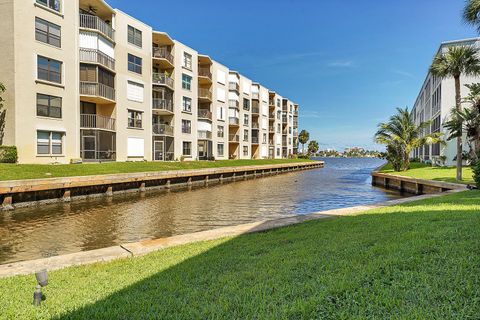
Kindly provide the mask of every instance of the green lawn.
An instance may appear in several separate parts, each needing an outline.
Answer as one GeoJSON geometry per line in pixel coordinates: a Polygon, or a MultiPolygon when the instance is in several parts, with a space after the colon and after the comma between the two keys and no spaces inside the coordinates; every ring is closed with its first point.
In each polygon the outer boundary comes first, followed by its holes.
{"type": "Polygon", "coordinates": [[[469,191],[434,199],[371,211],[363,215],[315,221],[265,232],[175,247],[141,257],[66,269],[50,273],[49,285],[44,289],[47,299],[39,309],[30,305],[35,284],[34,276],[23,276],[0,280],[0,318],[13,319],[210,319],[386,319],[477,319],[480,311],[480,191],[469,191]]]}
{"type": "Polygon", "coordinates": [[[292,163],[310,161],[303,159],[281,159],[275,160],[264,159],[260,160],[234,160],[212,161],[176,162],[119,162],[103,163],[79,164],[57,165],[16,164],[0,164],[0,180],[14,180],[44,178],[76,176],[82,176],[106,174],[146,172],[157,171],[189,169],[212,168],[234,166],[262,165],[271,164],[292,163]]]}
{"type": "Polygon", "coordinates": [[[411,163],[411,167],[408,171],[404,172],[395,172],[390,164],[385,165],[380,171],[380,172],[416,178],[429,180],[433,180],[456,183],[471,184],[475,184],[473,177],[473,173],[471,167],[463,167],[463,181],[456,181],[456,167],[434,167],[421,163],[411,163]]]}

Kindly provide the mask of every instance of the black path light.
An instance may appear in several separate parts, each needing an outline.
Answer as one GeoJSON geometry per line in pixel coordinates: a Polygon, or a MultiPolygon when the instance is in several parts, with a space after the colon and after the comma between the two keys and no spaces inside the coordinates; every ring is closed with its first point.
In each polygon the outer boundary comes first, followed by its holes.
{"type": "Polygon", "coordinates": [[[41,291],[41,288],[46,286],[48,283],[48,274],[46,269],[39,271],[35,274],[38,285],[36,287],[34,294],[33,305],[38,306],[40,306],[42,301],[44,297],[41,291]]]}

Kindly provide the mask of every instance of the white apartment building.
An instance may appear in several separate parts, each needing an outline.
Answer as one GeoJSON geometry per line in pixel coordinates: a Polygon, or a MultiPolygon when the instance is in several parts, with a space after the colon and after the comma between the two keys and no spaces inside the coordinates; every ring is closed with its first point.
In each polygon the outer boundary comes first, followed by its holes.
{"type": "MultiPolygon", "coordinates": [[[[431,121],[432,123],[425,133],[443,132],[445,141],[449,134],[444,127],[444,123],[448,121],[451,111],[455,106],[455,84],[453,78],[443,79],[438,78],[428,73],[415,102],[412,112],[417,125],[425,121],[431,121]]],[[[421,159],[423,161],[431,161],[437,163],[441,163],[440,157],[446,157],[445,165],[455,165],[456,149],[456,140],[447,141],[446,145],[437,144],[416,149],[412,154],[412,157],[421,159]]],[[[437,54],[444,52],[451,46],[480,46],[480,38],[460,40],[445,42],[441,44],[437,54]]],[[[467,96],[470,92],[464,85],[473,83],[480,82],[480,77],[469,77],[461,76],[461,94],[462,98],[467,96]]],[[[465,151],[468,151],[468,146],[464,145],[465,151]]]]}
{"type": "Polygon", "coordinates": [[[298,105],[199,52],[119,10],[111,7],[104,0],[2,0],[0,4],[1,50],[0,80],[7,88],[5,95],[7,111],[4,144],[17,146],[20,163],[53,163],[123,161],[179,161],[221,159],[282,158],[297,152],[298,118],[298,105]]]}

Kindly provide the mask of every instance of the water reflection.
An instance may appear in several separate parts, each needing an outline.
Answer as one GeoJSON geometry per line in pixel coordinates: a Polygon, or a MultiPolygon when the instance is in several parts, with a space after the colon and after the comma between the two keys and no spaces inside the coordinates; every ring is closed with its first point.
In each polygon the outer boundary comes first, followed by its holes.
{"type": "Polygon", "coordinates": [[[121,243],[188,233],[260,220],[271,219],[298,214],[305,214],[323,210],[378,202],[399,197],[398,194],[371,187],[370,172],[383,162],[375,159],[326,159],[326,168],[278,175],[271,177],[212,186],[188,191],[153,192],[141,195],[133,194],[53,205],[45,205],[34,208],[28,208],[0,214],[0,263],[19,261],[100,248],[121,243]]]}

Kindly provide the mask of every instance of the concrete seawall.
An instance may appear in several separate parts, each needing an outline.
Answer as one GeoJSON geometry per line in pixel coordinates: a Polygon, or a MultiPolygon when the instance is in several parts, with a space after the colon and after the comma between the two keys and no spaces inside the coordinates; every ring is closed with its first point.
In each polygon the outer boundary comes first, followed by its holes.
{"type": "Polygon", "coordinates": [[[90,197],[112,196],[117,193],[136,192],[145,192],[150,189],[167,189],[179,187],[185,187],[207,185],[211,183],[221,183],[225,181],[234,181],[302,170],[320,168],[324,167],[324,162],[317,161],[313,162],[304,162],[267,165],[212,168],[193,170],[179,170],[121,174],[40,179],[5,181],[0,181],[0,210],[12,210],[16,208],[48,203],[65,202],[84,199],[90,197]]]}
{"type": "Polygon", "coordinates": [[[465,190],[467,189],[466,185],[438,181],[419,179],[391,174],[381,173],[375,170],[372,174],[372,185],[398,191],[417,195],[428,194],[433,194],[440,193],[452,190],[465,190]]]}

